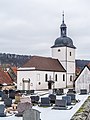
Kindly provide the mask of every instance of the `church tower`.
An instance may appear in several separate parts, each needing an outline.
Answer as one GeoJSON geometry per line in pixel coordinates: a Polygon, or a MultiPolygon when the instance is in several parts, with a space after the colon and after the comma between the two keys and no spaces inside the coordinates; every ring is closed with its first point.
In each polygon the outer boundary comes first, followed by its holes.
{"type": "Polygon", "coordinates": [[[71,38],[67,37],[67,28],[65,23],[64,22],[64,12],[62,15],[62,23],[60,27],[60,33],[61,33],[59,38],[56,39],[54,45],[50,48],[52,48],[52,58],[54,58],[58,59],[65,69],[66,71],[66,87],[72,87],[73,85],[73,81],[75,77],[75,50],[76,48],[73,44],[73,42],[71,38]]]}

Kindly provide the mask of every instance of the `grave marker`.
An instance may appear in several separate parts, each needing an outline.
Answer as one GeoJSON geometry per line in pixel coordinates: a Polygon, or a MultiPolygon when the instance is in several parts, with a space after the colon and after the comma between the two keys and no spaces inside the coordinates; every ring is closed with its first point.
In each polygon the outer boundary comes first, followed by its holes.
{"type": "Polygon", "coordinates": [[[23,120],[40,120],[40,112],[38,110],[32,109],[27,109],[29,110],[25,110],[23,116],[23,120]]]}

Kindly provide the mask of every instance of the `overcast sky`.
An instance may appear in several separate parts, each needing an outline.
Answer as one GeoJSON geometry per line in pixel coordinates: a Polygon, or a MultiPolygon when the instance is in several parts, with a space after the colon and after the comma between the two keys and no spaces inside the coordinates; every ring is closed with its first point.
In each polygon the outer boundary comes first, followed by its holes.
{"type": "Polygon", "coordinates": [[[62,21],[62,12],[64,9],[65,17],[65,22],[67,26],[67,35],[71,38],[72,38],[74,45],[77,47],[76,52],[76,58],[81,59],[89,59],[90,61],[90,0],[0,0],[0,52],[3,53],[10,53],[28,55],[36,55],[47,56],[51,56],[51,49],[50,47],[54,44],[56,37],[57,39],[60,35],[60,25],[62,21]]]}

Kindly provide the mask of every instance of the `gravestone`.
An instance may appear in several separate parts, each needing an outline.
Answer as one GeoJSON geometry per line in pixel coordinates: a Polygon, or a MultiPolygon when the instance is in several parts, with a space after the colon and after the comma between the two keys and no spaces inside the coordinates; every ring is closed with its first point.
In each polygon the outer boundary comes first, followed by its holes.
{"type": "Polygon", "coordinates": [[[31,94],[31,90],[26,90],[26,94],[29,95],[31,94]]]}
{"type": "Polygon", "coordinates": [[[8,99],[8,94],[2,93],[2,95],[1,100],[4,101],[4,99],[8,99]]]}
{"type": "Polygon", "coordinates": [[[66,100],[67,104],[67,105],[71,105],[71,96],[64,96],[63,95],[62,100],[66,100]]]}
{"type": "Polygon", "coordinates": [[[15,92],[16,94],[15,90],[9,90],[9,98],[14,99],[15,99],[15,92]]]}
{"type": "Polygon", "coordinates": [[[68,89],[68,92],[66,93],[73,93],[73,89],[68,89]]]}
{"type": "Polygon", "coordinates": [[[0,97],[2,97],[3,91],[0,90],[0,97]]]}
{"type": "Polygon", "coordinates": [[[5,107],[5,105],[4,104],[0,104],[0,117],[5,117],[7,115],[4,113],[5,107]]]}
{"type": "Polygon", "coordinates": [[[65,101],[67,100],[60,100],[56,99],[55,104],[55,106],[62,107],[66,107],[67,102],[65,101]]]}
{"type": "Polygon", "coordinates": [[[6,107],[11,107],[12,103],[12,99],[8,98],[6,99],[4,99],[5,108],[6,107]]]}
{"type": "Polygon", "coordinates": [[[29,97],[21,97],[20,100],[21,103],[25,103],[26,102],[31,103],[31,98],[29,97]]]}
{"type": "Polygon", "coordinates": [[[40,112],[38,110],[32,109],[27,109],[29,110],[25,110],[23,116],[23,120],[40,120],[40,112]]]}
{"type": "Polygon", "coordinates": [[[67,109],[67,101],[66,100],[62,100],[56,99],[54,107],[52,109],[64,110],[67,109]]]}
{"type": "Polygon", "coordinates": [[[31,103],[26,102],[24,103],[20,103],[22,102],[18,103],[17,108],[18,114],[17,112],[16,116],[21,117],[22,117],[23,114],[25,110],[30,109],[28,108],[32,108],[32,107],[31,103]]]}
{"type": "Polygon", "coordinates": [[[30,96],[32,104],[33,103],[38,103],[39,101],[39,96],[38,95],[36,96],[32,96],[34,95],[30,96]]]}
{"type": "Polygon", "coordinates": [[[42,100],[41,101],[40,106],[44,106],[43,107],[45,106],[50,107],[51,106],[50,102],[49,97],[44,97],[40,99],[42,100]]]}
{"type": "Polygon", "coordinates": [[[20,93],[16,93],[18,94],[15,94],[15,103],[19,103],[20,101],[20,99],[22,95],[20,93]]]}
{"type": "Polygon", "coordinates": [[[56,95],[52,94],[49,95],[50,103],[53,103],[54,104],[56,99],[56,95]]]}
{"type": "Polygon", "coordinates": [[[75,95],[76,91],[73,89],[68,89],[67,95],[69,93],[74,93],[75,95]]]}
{"type": "Polygon", "coordinates": [[[3,90],[3,93],[8,94],[8,90],[3,90]]]}
{"type": "Polygon", "coordinates": [[[53,90],[53,94],[56,94],[57,89],[55,87],[53,90]]]}
{"type": "Polygon", "coordinates": [[[57,95],[63,95],[64,93],[63,89],[57,89],[56,94],[57,95]]]}
{"type": "Polygon", "coordinates": [[[87,94],[87,89],[80,89],[80,94],[82,95],[87,94]]]}
{"type": "Polygon", "coordinates": [[[33,95],[35,90],[30,90],[30,94],[33,95]]]}
{"type": "Polygon", "coordinates": [[[76,95],[73,93],[69,93],[66,95],[71,97],[71,101],[76,100],[76,95]]]}
{"type": "Polygon", "coordinates": [[[20,90],[21,95],[22,94],[25,94],[25,90],[20,90]]]}

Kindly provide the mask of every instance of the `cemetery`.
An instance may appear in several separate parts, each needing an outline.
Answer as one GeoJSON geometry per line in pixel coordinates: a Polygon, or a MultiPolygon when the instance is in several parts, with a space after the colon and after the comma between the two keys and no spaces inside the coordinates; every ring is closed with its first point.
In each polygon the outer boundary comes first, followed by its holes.
{"type": "Polygon", "coordinates": [[[71,89],[65,89],[61,90],[60,88],[60,94],[56,94],[59,89],[57,90],[52,90],[52,93],[49,93],[49,90],[45,91],[33,91],[35,92],[30,91],[26,92],[27,91],[17,91],[13,90],[5,91],[0,91],[0,120],[6,120],[10,119],[17,120],[56,120],[56,117],[60,118],[62,120],[70,120],[70,119],[76,112],[88,97],[89,95],[90,94],[86,94],[86,90],[81,90],[82,94],[81,93],[77,94],[71,89]]]}

